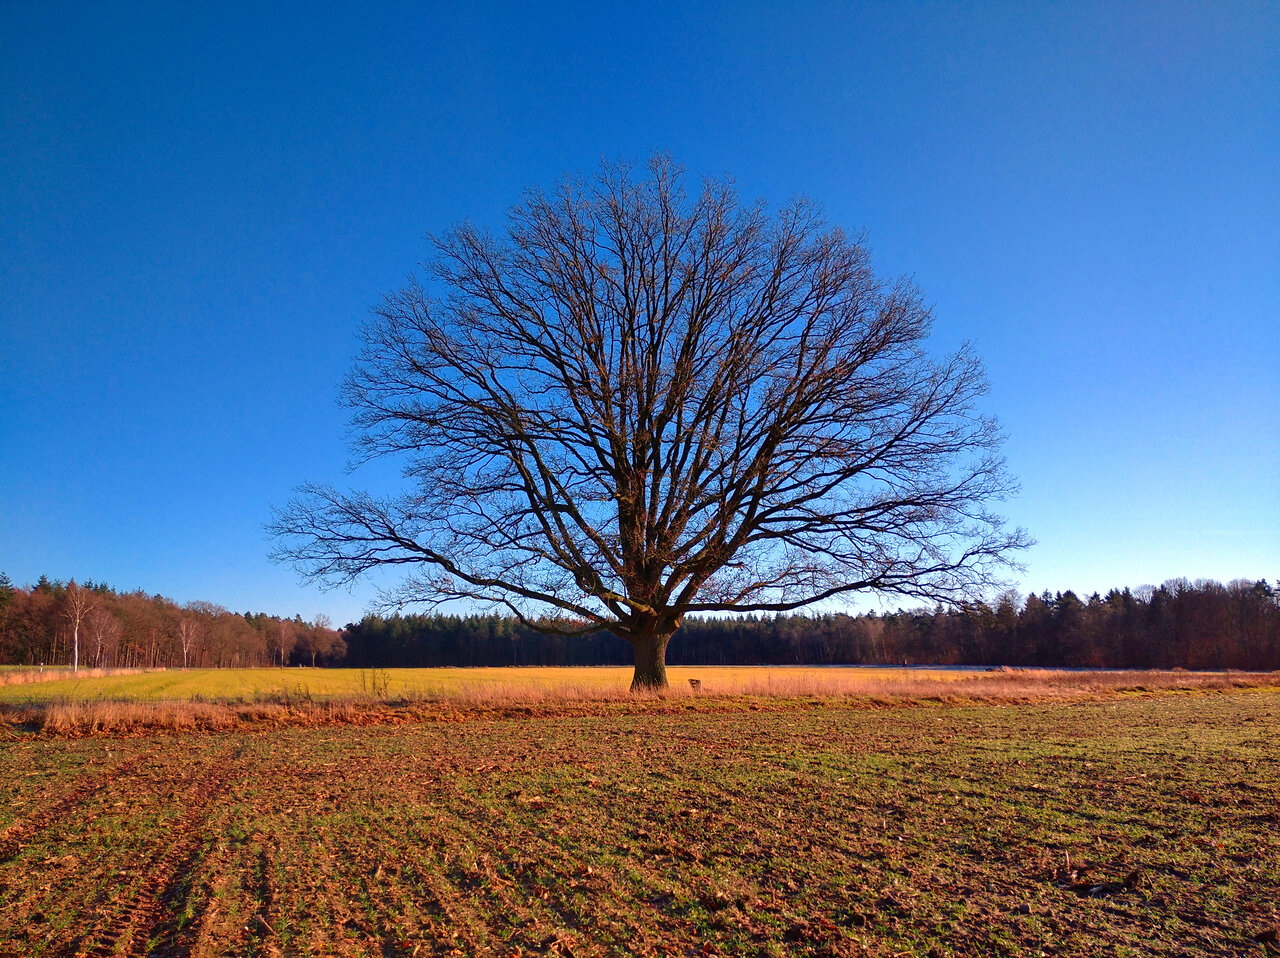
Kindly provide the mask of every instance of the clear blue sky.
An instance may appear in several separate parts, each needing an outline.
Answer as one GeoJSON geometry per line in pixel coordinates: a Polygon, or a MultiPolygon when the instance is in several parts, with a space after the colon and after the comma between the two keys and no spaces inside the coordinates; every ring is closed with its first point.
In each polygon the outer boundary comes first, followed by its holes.
{"type": "Polygon", "coordinates": [[[465,218],[497,227],[524,187],[595,168],[601,157],[641,159],[666,149],[696,174],[733,173],[746,197],[813,196],[836,224],[866,229],[881,273],[913,275],[936,308],[936,349],[972,340],[993,383],[987,406],[1007,428],[1007,457],[1024,490],[1004,511],[1036,537],[1021,589],[1090,591],[1179,577],[1280,578],[1280,8],[1275,3],[839,4],[67,4],[17,1],[0,9],[0,564],[16,583],[75,576],[248,610],[357,619],[373,588],[321,594],[269,562],[262,524],[303,479],[379,487],[396,478],[389,469],[344,474],[346,413],[335,401],[368,308],[426,257],[425,235],[465,218]]]}

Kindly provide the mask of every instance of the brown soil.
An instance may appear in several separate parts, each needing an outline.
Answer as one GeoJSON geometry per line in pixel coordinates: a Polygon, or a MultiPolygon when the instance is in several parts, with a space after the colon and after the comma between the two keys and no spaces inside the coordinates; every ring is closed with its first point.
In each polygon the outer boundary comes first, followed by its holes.
{"type": "Polygon", "coordinates": [[[440,712],[395,724],[255,727],[238,731],[60,738],[31,733],[0,744],[0,805],[13,817],[0,835],[0,955],[993,955],[1265,955],[1274,952],[1280,895],[1280,693],[1254,691],[1136,697],[1051,704],[874,709],[824,702],[681,702],[440,712]]]}

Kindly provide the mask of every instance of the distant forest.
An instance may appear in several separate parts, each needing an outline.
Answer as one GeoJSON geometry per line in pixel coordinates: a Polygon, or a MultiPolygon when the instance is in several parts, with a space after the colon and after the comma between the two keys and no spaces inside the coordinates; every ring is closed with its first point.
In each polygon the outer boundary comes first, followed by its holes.
{"type": "MultiPolygon", "coordinates": [[[[1236,580],[1226,585],[1213,581],[1176,579],[1161,584],[1081,598],[1071,591],[1022,597],[1010,591],[992,605],[979,602],[956,608],[853,615],[837,613],[687,619],[671,643],[666,660],[673,665],[790,664],[908,664],[1272,670],[1280,669],[1280,582],[1236,580]]],[[[104,585],[52,582],[43,578],[34,587],[16,588],[0,573],[0,664],[68,664],[75,635],[74,597],[80,593],[80,664],[89,667],[232,667],[272,665],[391,667],[547,665],[631,665],[633,652],[624,641],[606,632],[579,638],[548,637],[501,615],[422,615],[368,616],[337,631],[323,617],[315,622],[231,611],[205,601],[183,605],[141,592],[119,593],[104,585]]]]}
{"type": "MultiPolygon", "coordinates": [[[[667,650],[668,665],[797,664],[908,664],[1280,670],[1280,583],[1236,581],[1228,584],[1177,579],[1157,587],[1117,590],[1083,600],[1071,591],[1025,598],[1007,592],[993,605],[974,603],[958,609],[903,611],[887,614],[819,614],[686,619],[667,650]]],[[[409,615],[386,618],[368,616],[344,630],[349,666],[528,665],[625,665],[633,663],[632,650],[620,639],[605,632],[577,639],[542,635],[505,616],[409,615]]]]}
{"type": "Polygon", "coordinates": [[[105,584],[51,581],[43,576],[34,587],[17,588],[0,572],[0,664],[29,665],[68,665],[77,644],[79,666],[90,668],[250,667],[287,664],[339,665],[347,652],[341,635],[324,616],[313,622],[252,613],[235,613],[208,601],[195,601],[180,606],[167,598],[139,591],[120,593],[105,584]]]}

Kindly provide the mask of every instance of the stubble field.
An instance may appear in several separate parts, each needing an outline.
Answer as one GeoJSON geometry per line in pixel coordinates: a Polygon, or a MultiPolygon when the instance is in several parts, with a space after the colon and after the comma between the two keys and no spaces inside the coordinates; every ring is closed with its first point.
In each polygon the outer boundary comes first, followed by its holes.
{"type": "Polygon", "coordinates": [[[14,727],[0,748],[0,955],[354,955],[861,955],[1275,955],[1280,891],[1280,690],[1273,687],[1008,704],[873,703],[828,697],[718,697],[415,709],[383,724],[249,725],[231,731],[61,737],[14,727]]]}

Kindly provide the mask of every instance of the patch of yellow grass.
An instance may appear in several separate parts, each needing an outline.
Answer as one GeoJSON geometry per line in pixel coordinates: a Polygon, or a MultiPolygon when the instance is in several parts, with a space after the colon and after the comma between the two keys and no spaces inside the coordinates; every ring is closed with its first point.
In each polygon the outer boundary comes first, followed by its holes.
{"type": "MultiPolygon", "coordinates": [[[[21,728],[68,736],[156,731],[226,730],[248,725],[384,724],[411,721],[461,721],[506,715],[601,714],[602,710],[693,708],[732,711],[763,708],[770,710],[845,703],[853,707],[900,707],[934,703],[955,705],[1045,703],[1111,698],[1131,694],[1223,692],[1238,689],[1280,691],[1280,673],[1070,672],[1007,670],[988,673],[920,673],[878,675],[872,670],[817,670],[820,675],[733,674],[733,670],[716,670],[717,683],[695,691],[685,682],[662,692],[633,694],[600,673],[630,670],[493,670],[479,681],[453,681],[406,696],[379,698],[368,694],[329,699],[278,694],[253,702],[185,700],[54,699],[20,705],[0,703],[0,737],[11,737],[21,728]],[[558,682],[564,672],[576,673],[577,683],[558,682]],[[519,681],[506,681],[501,672],[520,672],[519,681]],[[537,673],[540,682],[527,680],[530,671],[537,673]]],[[[701,679],[706,669],[679,669],[684,678],[691,671],[701,679]]]]}
{"type": "MultiPolygon", "coordinates": [[[[86,669],[73,676],[63,671],[61,681],[9,684],[0,687],[0,704],[100,702],[142,703],[175,702],[246,704],[267,702],[294,704],[347,700],[421,702],[460,700],[464,702],[604,698],[627,695],[632,674],[631,667],[375,669],[237,669],[109,673],[86,669]]],[[[1112,690],[1122,688],[1175,688],[1228,686],[1243,673],[1134,672],[1080,672],[1010,669],[987,671],[846,667],[679,667],[669,667],[670,695],[692,694],[690,680],[699,682],[699,695],[818,696],[1022,694],[1037,694],[1058,690],[1112,690]]]]}
{"type": "MultiPolygon", "coordinates": [[[[476,700],[490,694],[497,698],[555,695],[580,698],[627,692],[634,671],[629,667],[509,667],[501,668],[372,669],[228,669],[133,671],[94,670],[14,673],[0,678],[0,704],[31,704],[54,701],[191,702],[248,703],[266,701],[327,701],[351,698],[418,701],[454,698],[476,700]]],[[[703,694],[769,694],[795,688],[818,694],[844,694],[873,685],[924,681],[951,682],[996,674],[895,668],[741,667],[670,667],[667,672],[673,689],[688,689],[690,678],[700,681],[703,694]]]]}
{"type": "Polygon", "coordinates": [[[104,676],[138,674],[144,671],[139,669],[109,669],[87,668],[74,671],[68,666],[55,666],[43,668],[35,668],[19,666],[0,666],[0,687],[12,685],[25,685],[42,682],[48,682],[66,679],[99,678],[104,676]]]}

